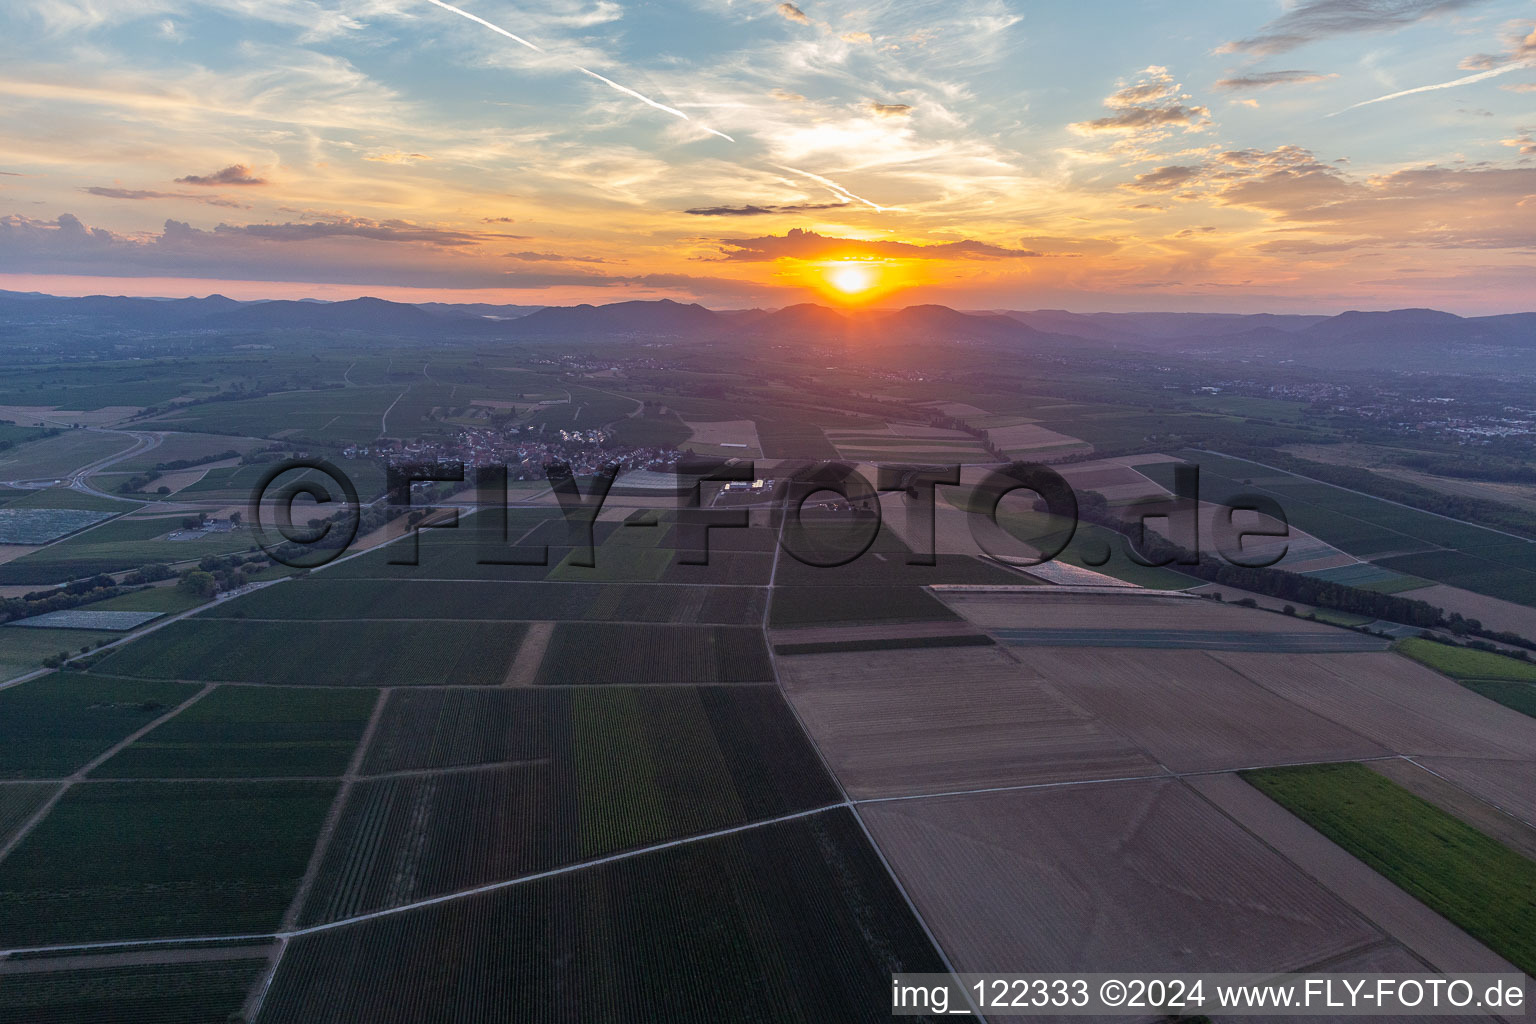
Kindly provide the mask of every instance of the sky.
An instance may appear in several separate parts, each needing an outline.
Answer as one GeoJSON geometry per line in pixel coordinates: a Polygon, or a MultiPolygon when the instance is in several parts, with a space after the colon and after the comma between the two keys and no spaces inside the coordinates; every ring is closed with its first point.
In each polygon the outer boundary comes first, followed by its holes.
{"type": "Polygon", "coordinates": [[[1332,311],[1428,306],[1479,315],[1536,308],[1536,6],[1525,0],[1146,0],[1073,4],[1006,0],[707,0],[455,0],[11,0],[0,8],[0,289],[54,293],[346,298],[557,304],[669,298],[723,308],[825,301],[886,306],[935,301],[965,309],[1332,311]]]}

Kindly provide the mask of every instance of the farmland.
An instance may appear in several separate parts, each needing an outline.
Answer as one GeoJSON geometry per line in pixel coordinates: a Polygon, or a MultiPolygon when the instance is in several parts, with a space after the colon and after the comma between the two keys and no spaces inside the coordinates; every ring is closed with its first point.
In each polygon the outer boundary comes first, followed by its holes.
{"type": "Polygon", "coordinates": [[[74,785],[31,833],[0,864],[0,942],[16,946],[155,936],[258,933],[276,927],[303,873],[319,826],[335,794],[335,783],[295,782],[100,782],[74,785]]]}
{"type": "Polygon", "coordinates": [[[76,509],[21,508],[0,506],[0,544],[39,545],[48,543],[112,517],[114,513],[76,509]]]}
{"type": "Polygon", "coordinates": [[[199,559],[210,554],[222,554],[251,549],[254,544],[250,534],[242,530],[172,541],[165,538],[180,527],[180,517],[142,518],[124,517],[101,525],[0,566],[0,583],[23,584],[46,584],[98,574],[132,570],[151,563],[171,563],[199,559]]]}
{"type": "Polygon", "coordinates": [[[4,845],[21,826],[54,795],[59,786],[52,783],[10,783],[0,786],[0,845],[4,845]]]}
{"type": "Polygon", "coordinates": [[[761,629],[741,627],[670,626],[654,628],[614,623],[565,623],[557,625],[540,667],[536,682],[540,685],[584,685],[626,683],[662,683],[759,682],[772,680],[772,671],[761,629]]]}
{"type": "Polygon", "coordinates": [[[150,732],[94,770],[93,776],[103,778],[320,776],[342,774],[360,738],[378,695],[374,691],[267,687],[225,687],[220,688],[150,732]]]}
{"type": "Polygon", "coordinates": [[[1378,942],[1378,932],[1335,897],[1174,780],[1147,780],[867,804],[859,811],[958,971],[1009,971],[1028,963],[1034,971],[1112,970],[1129,961],[1148,971],[1185,969],[1192,961],[1209,970],[1292,971],[1378,942]]]}
{"type": "Polygon", "coordinates": [[[304,620],[350,619],[551,620],[747,625],[761,622],[764,591],[750,587],[710,587],[567,583],[556,585],[512,581],[374,580],[331,579],[326,572],[215,606],[199,617],[304,620]]]}
{"type": "Polygon", "coordinates": [[[775,689],[665,687],[660,689],[398,693],[388,706],[369,769],[479,759],[486,764],[433,774],[395,774],[354,784],[303,918],[308,923],[337,919],[628,849],[836,803],[837,794],[775,689]]]}
{"type": "Polygon", "coordinates": [[[100,632],[69,629],[22,628],[7,624],[0,627],[0,681],[40,667],[44,660],[65,653],[74,654],[85,648],[120,638],[121,634],[113,632],[100,632]]]}
{"type": "Polygon", "coordinates": [[[284,623],[227,619],[190,619],[176,622],[110,654],[92,668],[102,674],[149,678],[330,686],[421,685],[480,685],[503,678],[527,628],[522,623],[502,623],[491,629],[464,622],[312,622],[297,630],[284,623]]]}
{"type": "Polygon", "coordinates": [[[68,775],[137,730],[159,718],[199,691],[194,685],[153,681],[100,679],[73,672],[49,674],[0,691],[0,778],[47,778],[68,775]]]}
{"type": "Polygon", "coordinates": [[[848,811],[836,810],[597,865],[579,872],[540,878],[431,907],[307,935],[294,940],[280,966],[260,1018],[262,1024],[329,1024],[363,1018],[383,1024],[414,1022],[436,1014],[473,1020],[514,1005],[529,1019],[709,1022],[724,1020],[872,1021],[888,1019],[887,990],[891,971],[940,971],[942,965],[848,811]],[[444,957],[467,934],[495,949],[515,945],[517,955],[444,957]],[[383,969],[405,950],[413,951],[404,970],[383,969]]]}
{"type": "Polygon", "coordinates": [[[1536,909],[1536,864],[1361,765],[1343,764],[1271,769],[1244,773],[1244,778],[1373,868],[1484,942],[1526,973],[1536,972],[1536,938],[1529,926],[1536,909]]]}
{"type": "Polygon", "coordinates": [[[235,959],[213,953],[210,960],[161,964],[125,963],[120,966],[70,967],[64,964],[32,962],[0,975],[0,1024],[72,1024],[83,1020],[99,1024],[202,1024],[226,1021],[237,1013],[266,962],[261,950],[245,950],[235,959]]]}

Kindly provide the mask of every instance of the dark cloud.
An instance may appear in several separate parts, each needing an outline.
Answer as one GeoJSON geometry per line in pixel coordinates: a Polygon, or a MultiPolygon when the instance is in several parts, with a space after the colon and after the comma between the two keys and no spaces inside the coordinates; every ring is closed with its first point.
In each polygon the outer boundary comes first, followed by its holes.
{"type": "Polygon", "coordinates": [[[1434,15],[1472,7],[1485,0],[1308,0],[1267,24],[1254,36],[1231,42],[1222,47],[1223,52],[1242,51],[1263,54],[1275,54],[1287,51],[1313,41],[1343,34],[1386,30],[1407,25],[1434,15]]]}
{"type": "Polygon", "coordinates": [[[1228,90],[1252,90],[1267,89],[1279,85],[1312,83],[1338,77],[1333,74],[1325,74],[1304,70],[1277,70],[1273,71],[1252,72],[1218,80],[1215,84],[1217,88],[1228,90]]]}
{"type": "Polygon", "coordinates": [[[908,115],[913,108],[909,104],[871,102],[869,108],[873,114],[884,117],[898,117],[908,115]]]}
{"type": "Polygon", "coordinates": [[[784,205],[768,205],[722,206],[691,208],[683,211],[687,214],[699,216],[754,216],[772,214],[790,214],[840,208],[848,205],[847,202],[784,205]]]}
{"type": "Polygon", "coordinates": [[[182,221],[167,220],[159,235],[129,237],[86,225],[70,213],[49,221],[14,215],[0,216],[0,272],[144,278],[159,277],[376,286],[434,287],[448,289],[587,287],[620,290],[638,288],[687,290],[697,295],[758,304],[782,301],[783,290],[755,283],[675,274],[611,275],[575,267],[511,268],[495,255],[467,253],[457,248],[434,248],[432,259],[423,259],[421,245],[390,244],[351,235],[328,235],[300,245],[227,225],[212,231],[197,229],[182,221]]]}
{"type": "Polygon", "coordinates": [[[453,247],[467,246],[506,237],[493,233],[463,231],[423,226],[400,220],[378,222],[363,218],[340,218],[327,221],[298,223],[233,225],[221,224],[214,229],[217,233],[241,234],[282,242],[304,242],[337,237],[355,237],[385,242],[418,243],[434,246],[453,247]]]}
{"type": "Polygon", "coordinates": [[[81,188],[80,191],[103,198],[138,201],[143,200],[168,199],[188,200],[210,205],[239,209],[250,209],[248,205],[224,197],[201,195],[190,193],[175,193],[150,190],[140,190],[109,187],[94,186],[81,188]]]}
{"type": "Polygon", "coordinates": [[[234,164],[207,175],[189,175],[175,179],[176,183],[203,186],[257,186],[266,184],[266,179],[255,176],[248,166],[241,164],[234,164]]]}
{"type": "Polygon", "coordinates": [[[612,262],[599,257],[577,256],[571,256],[553,253],[529,252],[510,252],[503,254],[504,258],[525,262],[573,262],[597,264],[604,264],[612,262]]]}
{"type": "Polygon", "coordinates": [[[497,217],[482,217],[480,222],[489,224],[492,223],[504,223],[508,224],[515,223],[514,218],[503,216],[497,217]]]}
{"type": "Polygon", "coordinates": [[[765,236],[747,239],[721,239],[724,261],[761,262],[784,258],[813,259],[833,259],[859,257],[879,257],[977,260],[1043,257],[1044,253],[1034,250],[1005,248],[971,240],[944,243],[922,244],[894,241],[849,239],[825,236],[801,229],[792,229],[783,236],[765,236]]]}
{"type": "Polygon", "coordinates": [[[808,24],[810,21],[809,17],[795,4],[787,2],[779,3],[776,9],[780,15],[789,20],[804,24],[808,24]]]}

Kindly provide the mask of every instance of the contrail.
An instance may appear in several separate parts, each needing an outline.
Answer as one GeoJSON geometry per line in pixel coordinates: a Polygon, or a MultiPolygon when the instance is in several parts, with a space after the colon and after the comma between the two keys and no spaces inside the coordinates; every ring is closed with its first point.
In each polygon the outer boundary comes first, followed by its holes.
{"type": "MultiPolygon", "coordinates": [[[[565,61],[570,67],[604,83],[615,90],[638,100],[656,109],[692,123],[692,119],[682,111],[651,99],[604,76],[572,62],[565,61]]],[[[427,2],[472,21],[539,53],[546,53],[543,48],[489,21],[442,0],[427,0],[427,2]]],[[[701,124],[699,126],[709,133],[733,142],[735,138],[701,124]]]]}
{"type": "Polygon", "coordinates": [[[808,178],[821,184],[849,202],[857,202],[870,207],[878,212],[885,212],[890,209],[853,193],[834,181],[814,173],[782,165],[779,165],[782,169],[808,178]]]}
{"type": "Polygon", "coordinates": [[[1441,90],[1474,83],[1495,77],[1516,69],[1530,66],[1529,61],[1517,61],[1496,68],[1467,76],[1451,81],[1404,90],[1358,103],[1326,116],[1332,117],[1357,108],[1425,92],[1441,90]]]}

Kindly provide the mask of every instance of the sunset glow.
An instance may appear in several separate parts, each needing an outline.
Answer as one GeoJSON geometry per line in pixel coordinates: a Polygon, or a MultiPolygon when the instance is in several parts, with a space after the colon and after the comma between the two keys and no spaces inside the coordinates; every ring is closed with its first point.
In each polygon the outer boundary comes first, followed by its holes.
{"type": "Polygon", "coordinates": [[[108,4],[23,0],[0,11],[6,71],[0,84],[0,287],[80,291],[79,278],[125,294],[207,294],[229,280],[281,294],[380,294],[391,288],[537,304],[667,297],[718,306],[776,306],[822,297],[854,304],[890,298],[982,309],[1018,305],[1108,308],[1332,310],[1412,305],[1494,313],[1524,306],[1536,281],[1528,253],[1536,228],[1536,143],[1528,107],[1536,81],[1536,27],[1527,0],[1399,4],[1378,18],[1375,7],[1309,0],[1287,8],[1203,2],[1176,8],[1117,7],[1117,46],[1091,47],[1098,15],[994,0],[842,6],[686,3],[687,17],[644,5],[561,3],[281,0],[268,4],[108,4]],[[57,68],[83,49],[93,57],[62,76],[57,68]]]}

